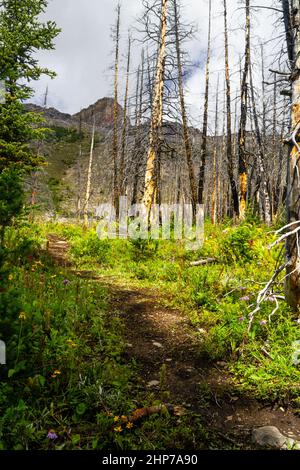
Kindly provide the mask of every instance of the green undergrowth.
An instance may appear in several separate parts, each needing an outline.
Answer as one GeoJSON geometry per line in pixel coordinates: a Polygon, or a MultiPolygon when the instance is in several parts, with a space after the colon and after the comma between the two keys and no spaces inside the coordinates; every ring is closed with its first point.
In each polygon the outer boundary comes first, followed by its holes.
{"type": "MultiPolygon", "coordinates": [[[[269,246],[274,239],[274,235],[271,229],[251,222],[235,226],[230,223],[214,226],[207,222],[205,228],[205,242],[202,248],[196,251],[187,251],[182,241],[159,240],[98,240],[95,228],[84,230],[80,227],[55,225],[50,228],[70,241],[72,258],[77,267],[93,269],[100,274],[115,277],[120,283],[155,289],[163,303],[171,307],[180,308],[188,315],[199,340],[199,348],[203,356],[209,361],[226,361],[232,376],[233,391],[240,394],[273,401],[289,401],[300,402],[300,370],[295,361],[296,341],[300,340],[300,334],[297,313],[291,312],[283,300],[279,299],[279,307],[275,314],[269,319],[276,305],[273,296],[269,296],[255,315],[251,329],[248,331],[249,315],[255,309],[257,294],[270,278],[282,255],[282,245],[270,251],[269,246]],[[216,263],[190,268],[190,262],[200,258],[216,258],[216,263]]],[[[274,286],[274,294],[283,296],[283,281],[274,286]]]]}
{"type": "MultiPolygon", "coordinates": [[[[159,404],[154,397],[139,386],[137,365],[124,354],[123,324],[118,312],[113,312],[109,306],[109,292],[100,282],[81,278],[75,274],[73,269],[56,266],[45,250],[46,232],[62,234],[71,240],[73,261],[84,258],[86,264],[93,267],[104,259],[106,251],[101,243],[98,248],[91,234],[84,234],[77,228],[54,227],[23,224],[7,230],[5,243],[10,254],[5,267],[10,273],[6,282],[0,284],[0,339],[6,342],[7,365],[0,365],[0,449],[14,450],[31,449],[45,450],[76,449],[138,449],[201,448],[208,445],[208,436],[199,417],[189,414],[179,417],[166,413],[151,416],[137,423],[127,423],[124,418],[140,407],[159,404]],[[89,259],[91,250],[96,249],[93,263],[89,259]],[[80,238],[86,241],[80,244],[80,238]]],[[[109,264],[107,256],[104,263],[109,264]]]]}

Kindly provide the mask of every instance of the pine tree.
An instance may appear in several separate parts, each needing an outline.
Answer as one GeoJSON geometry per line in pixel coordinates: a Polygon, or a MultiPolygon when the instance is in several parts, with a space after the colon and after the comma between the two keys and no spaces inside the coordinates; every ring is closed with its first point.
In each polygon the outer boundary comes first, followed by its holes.
{"type": "Polygon", "coordinates": [[[30,82],[37,80],[44,74],[54,78],[55,74],[48,69],[40,66],[34,53],[40,50],[50,50],[54,48],[53,41],[60,31],[54,22],[48,21],[43,24],[40,20],[40,15],[45,12],[47,5],[47,0],[23,0],[19,2],[12,0],[0,0],[0,80],[5,84],[5,102],[0,105],[0,172],[9,167],[13,167],[18,170],[29,170],[39,165],[42,160],[29,146],[29,142],[36,140],[41,140],[45,131],[39,127],[42,118],[33,113],[25,112],[23,101],[31,97],[33,93],[30,82]]]}

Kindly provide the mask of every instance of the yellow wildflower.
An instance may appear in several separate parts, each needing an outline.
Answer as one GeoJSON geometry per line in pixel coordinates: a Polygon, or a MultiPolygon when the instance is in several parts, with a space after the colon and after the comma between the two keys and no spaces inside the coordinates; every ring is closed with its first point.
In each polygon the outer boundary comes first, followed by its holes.
{"type": "Polygon", "coordinates": [[[114,419],[115,422],[117,422],[121,419],[120,418],[119,416],[115,416],[114,419]]]}
{"type": "Polygon", "coordinates": [[[53,378],[55,378],[59,375],[61,375],[61,371],[57,370],[55,370],[51,376],[53,378]]]}
{"type": "Polygon", "coordinates": [[[73,340],[69,339],[66,341],[69,347],[70,346],[72,348],[76,348],[77,346],[77,345],[73,340]]]}
{"type": "Polygon", "coordinates": [[[124,415],[122,415],[121,418],[122,421],[126,422],[127,421],[127,417],[124,415]]]}
{"type": "Polygon", "coordinates": [[[127,430],[128,429],[134,428],[132,427],[134,426],[132,422],[128,422],[126,426],[127,430]]]}
{"type": "Polygon", "coordinates": [[[122,432],[122,427],[120,426],[116,427],[115,426],[114,431],[120,433],[122,432]]]}
{"type": "Polygon", "coordinates": [[[19,319],[23,320],[27,320],[25,319],[27,318],[25,313],[23,312],[22,311],[19,315],[19,319]]]}
{"type": "Polygon", "coordinates": [[[13,276],[11,273],[8,278],[10,282],[12,279],[13,281],[13,276]]]}

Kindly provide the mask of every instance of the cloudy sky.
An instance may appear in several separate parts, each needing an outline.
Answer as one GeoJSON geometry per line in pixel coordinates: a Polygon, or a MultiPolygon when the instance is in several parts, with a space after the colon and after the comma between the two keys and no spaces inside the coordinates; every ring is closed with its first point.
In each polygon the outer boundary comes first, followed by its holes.
{"type": "MultiPolygon", "coordinates": [[[[35,86],[36,93],[34,99],[37,104],[42,104],[46,86],[49,85],[49,97],[48,106],[53,106],[63,112],[74,113],[105,96],[112,96],[113,74],[111,68],[113,61],[113,48],[111,40],[111,27],[115,21],[115,8],[118,0],[50,0],[46,18],[55,20],[62,31],[56,41],[56,51],[40,53],[40,61],[57,72],[57,77],[53,80],[42,78],[35,86]]],[[[203,98],[205,61],[207,42],[208,14],[208,0],[182,0],[185,21],[194,21],[198,27],[197,37],[186,46],[194,63],[198,64],[187,84],[187,99],[194,124],[200,124],[202,112],[201,105],[203,98]]],[[[230,36],[230,48],[233,88],[237,87],[239,79],[238,65],[244,49],[244,34],[240,28],[244,23],[244,10],[239,0],[228,0],[230,36]]],[[[274,28],[274,14],[271,10],[261,9],[252,12],[253,28],[253,43],[257,45],[261,42],[271,41],[265,45],[266,60],[271,62],[277,47],[278,28],[274,28]]],[[[222,0],[212,0],[213,6],[212,42],[213,52],[211,68],[212,72],[212,89],[215,89],[218,72],[223,83],[223,35],[222,0]]],[[[126,52],[126,39],[128,28],[134,25],[142,10],[141,0],[122,0],[122,9],[121,46],[123,57],[126,52]]],[[[134,48],[133,64],[136,64],[140,53],[138,46],[134,48]]],[[[271,5],[272,0],[253,1],[253,4],[271,5]]],[[[256,61],[260,61],[257,47],[254,57],[256,61]]]]}

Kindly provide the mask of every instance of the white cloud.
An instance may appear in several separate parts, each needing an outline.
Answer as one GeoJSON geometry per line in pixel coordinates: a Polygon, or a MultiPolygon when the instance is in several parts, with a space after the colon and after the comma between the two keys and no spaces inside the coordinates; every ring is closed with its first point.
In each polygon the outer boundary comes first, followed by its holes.
{"type": "MultiPolygon", "coordinates": [[[[113,47],[111,39],[111,27],[115,21],[115,7],[118,0],[63,0],[50,0],[46,17],[55,20],[62,31],[56,42],[56,51],[40,53],[40,59],[42,64],[54,69],[58,75],[54,80],[44,78],[36,84],[35,102],[42,103],[45,89],[49,84],[49,104],[65,112],[74,113],[104,96],[112,96],[113,72],[109,69],[113,63],[113,47]]],[[[194,123],[199,125],[201,120],[204,88],[204,74],[207,40],[208,14],[208,0],[182,0],[186,20],[195,22],[198,27],[197,38],[189,43],[187,47],[193,61],[200,64],[188,81],[187,86],[187,100],[194,123]]],[[[234,93],[239,83],[238,64],[244,50],[244,33],[239,29],[244,23],[244,10],[236,0],[228,0],[228,16],[230,32],[230,59],[232,71],[232,84],[234,93]]],[[[223,88],[224,73],[222,0],[213,0],[212,46],[213,50],[211,65],[211,88],[215,91],[218,72],[220,73],[220,83],[223,88]]],[[[253,40],[255,44],[271,38],[274,33],[273,21],[275,16],[268,10],[259,10],[252,13],[253,23],[253,40]]],[[[126,52],[126,41],[127,31],[141,12],[142,5],[140,0],[122,0],[122,40],[121,47],[123,56],[126,52]]],[[[270,43],[266,48],[266,57],[271,57],[275,43],[270,43]]],[[[134,46],[134,61],[136,65],[140,52],[140,47],[134,46]]],[[[264,0],[266,5],[271,4],[272,0],[264,0]]],[[[255,52],[254,59],[259,59],[255,52]]]]}

